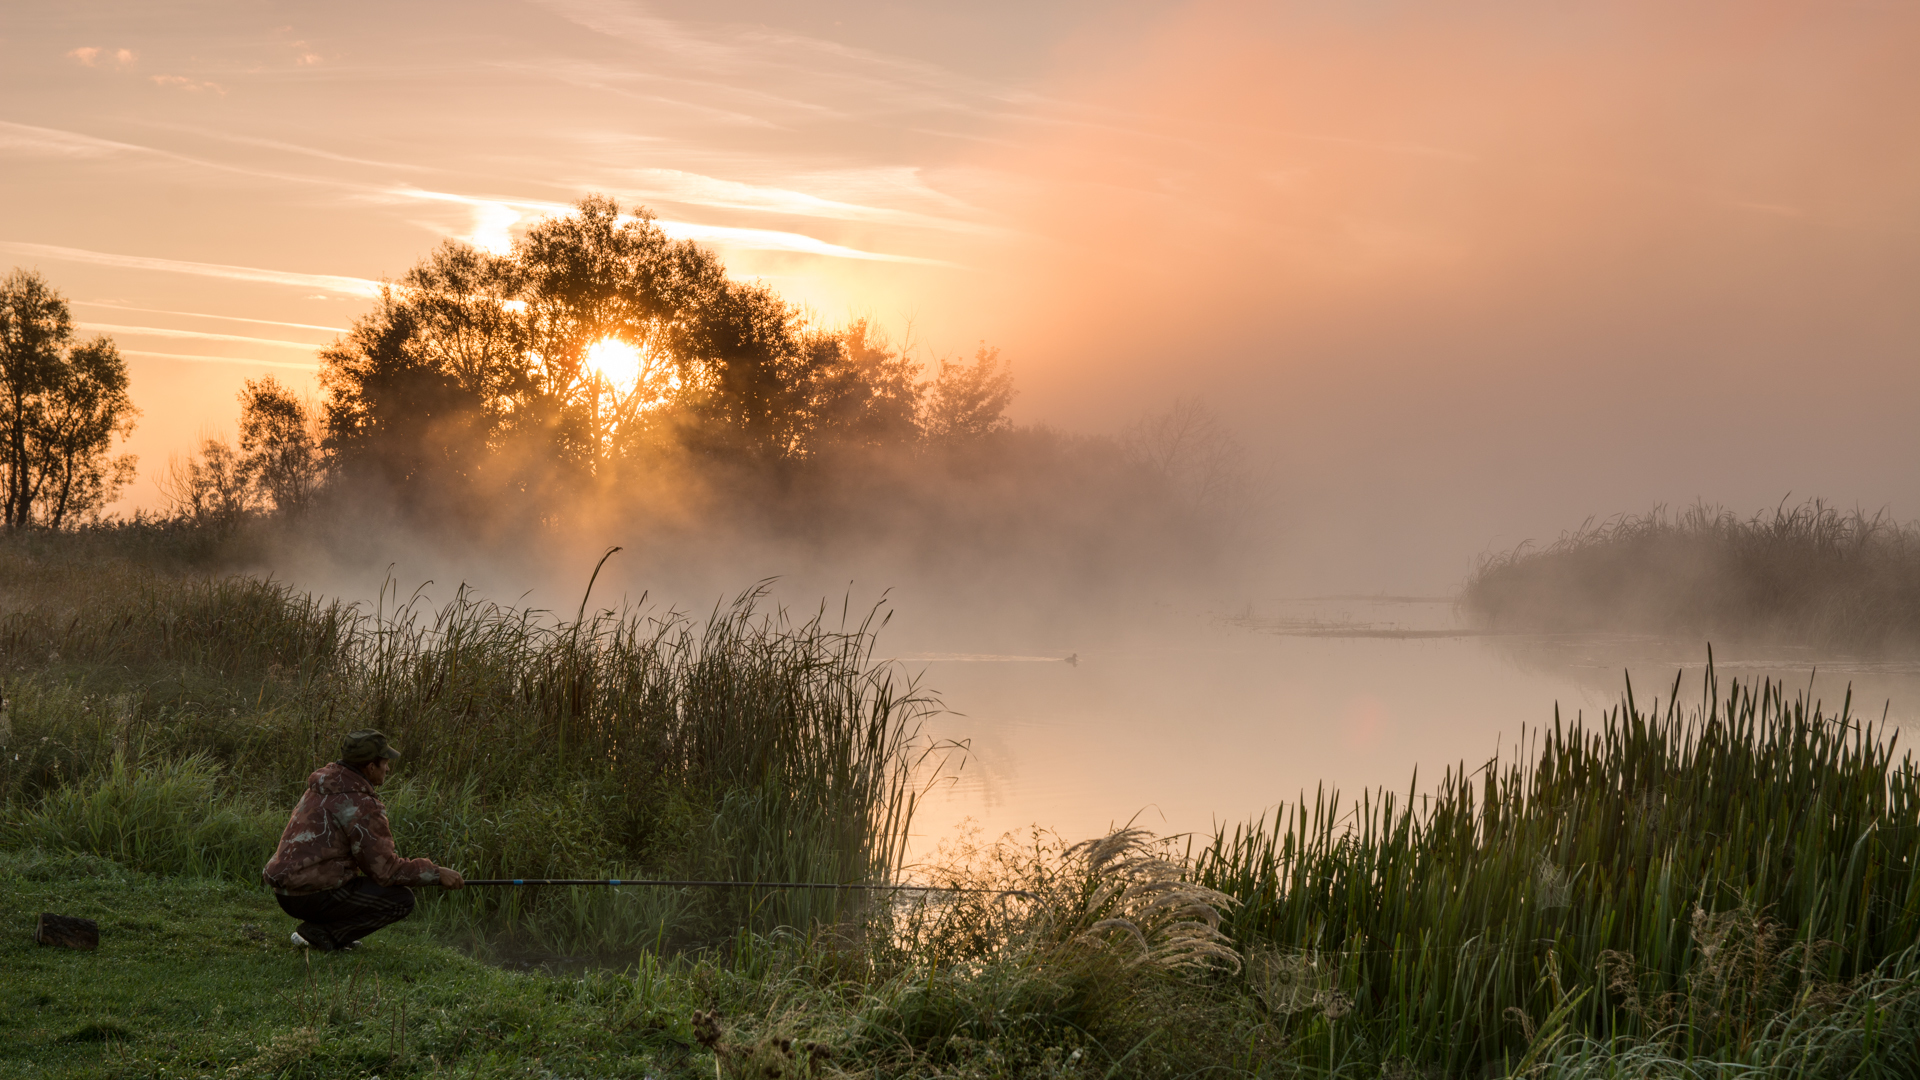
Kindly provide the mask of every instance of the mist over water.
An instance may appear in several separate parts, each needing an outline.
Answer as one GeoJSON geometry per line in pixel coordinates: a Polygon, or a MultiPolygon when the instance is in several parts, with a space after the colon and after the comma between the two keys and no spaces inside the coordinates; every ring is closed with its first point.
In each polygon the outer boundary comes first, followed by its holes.
{"type": "MultiPolygon", "coordinates": [[[[924,656],[922,670],[954,712],[931,725],[939,735],[971,740],[966,770],[923,802],[918,831],[930,841],[970,817],[990,836],[1037,822],[1080,837],[1132,819],[1160,832],[1209,832],[1323,789],[1353,799],[1382,787],[1401,794],[1430,791],[1447,768],[1475,770],[1496,754],[1511,755],[1525,730],[1583,719],[1592,728],[1621,700],[1629,675],[1640,707],[1671,699],[1678,674],[1681,709],[1702,703],[1708,643],[1625,635],[1483,635],[1457,623],[1447,602],[1353,599],[1257,602],[1248,613],[1163,607],[1122,628],[1083,631],[1073,665],[1038,657],[924,656]]],[[[1719,686],[1772,679],[1837,711],[1851,688],[1853,716],[1901,732],[1920,715],[1920,661],[1858,661],[1772,645],[1715,646],[1713,658],[1719,686]]]]}
{"type": "MultiPolygon", "coordinates": [[[[991,836],[1036,824],[1078,839],[1130,820],[1161,833],[1207,833],[1323,790],[1351,799],[1383,787],[1401,794],[1431,790],[1446,769],[1476,769],[1495,754],[1510,754],[1525,730],[1580,719],[1592,725],[1619,702],[1629,676],[1641,707],[1670,698],[1678,673],[1682,708],[1701,702],[1709,642],[1625,633],[1491,633],[1469,623],[1448,594],[1285,598],[1227,573],[1201,581],[1141,573],[1102,592],[1048,588],[1044,573],[982,558],[943,574],[903,549],[890,557],[854,546],[837,560],[831,549],[711,531],[704,551],[656,541],[636,523],[553,540],[535,552],[470,546],[459,556],[417,541],[367,545],[366,552],[398,551],[392,565],[341,559],[338,548],[289,553],[274,572],[302,587],[391,606],[418,588],[427,602],[444,602],[463,583],[482,596],[573,619],[596,559],[617,544],[594,585],[588,612],[637,606],[704,613],[762,578],[772,578],[766,604],[804,620],[825,608],[827,625],[857,626],[878,610],[878,658],[938,700],[922,731],[927,741],[956,744],[924,763],[913,851],[919,856],[968,827],[991,836]]],[[[1848,658],[1797,646],[1714,642],[1713,658],[1720,685],[1771,678],[1836,710],[1851,687],[1853,716],[1902,729],[1920,715],[1920,660],[1848,658]]]]}
{"type": "MultiPolygon", "coordinates": [[[[1469,634],[1447,602],[1483,554],[1624,512],[1703,498],[1747,512],[1796,493],[1920,517],[1919,310],[1912,302],[1920,230],[1915,11],[1899,6],[1644,3],[1575,10],[1506,3],[1313,6],[1196,2],[1033,14],[1018,48],[1001,48],[1001,18],[836,7],[797,14],[659,4],[481,5],[472,19],[424,9],[373,39],[332,13],[296,30],[130,18],[124,65],[97,24],[54,13],[7,43],[22,110],[7,117],[12,257],[48,260],[91,319],[167,324],[118,332],[135,355],[143,476],[201,427],[229,422],[243,329],[283,364],[368,309],[367,290],[448,235],[498,249],[590,190],[658,207],[680,235],[718,236],[731,268],[838,322],[866,314],[933,353],[1000,345],[1019,378],[1014,421],[1103,436],[1182,397],[1207,401],[1247,447],[1262,513],[1230,551],[1197,551],[1175,519],[1119,521],[1134,501],[1108,479],[1025,489],[916,475],[911,461],[852,471],[867,487],[821,490],[812,517],[771,511],[757,490],[691,507],[669,480],[642,498],[579,503],[552,529],[537,506],[437,528],[367,495],[348,517],[268,551],[247,568],[374,607],[457,590],[573,618],[596,560],[616,545],[586,609],[640,605],[703,612],[763,580],[792,613],[892,611],[880,644],[947,706],[928,731],[972,746],[959,778],[929,793],[920,830],[931,838],[970,816],[991,832],[1036,822],[1079,836],[1131,818],[1175,832],[1245,817],[1324,782],[1349,794],[1483,760],[1529,724],[1606,709],[1631,671],[1642,698],[1665,694],[1680,667],[1692,702],[1707,641],[1469,634]],[[1276,601],[1333,593],[1446,599],[1276,601]]],[[[1834,704],[1852,681],[1857,712],[1902,722],[1920,702],[1909,666],[1720,643],[1721,676],[1777,676],[1834,704]]]]}

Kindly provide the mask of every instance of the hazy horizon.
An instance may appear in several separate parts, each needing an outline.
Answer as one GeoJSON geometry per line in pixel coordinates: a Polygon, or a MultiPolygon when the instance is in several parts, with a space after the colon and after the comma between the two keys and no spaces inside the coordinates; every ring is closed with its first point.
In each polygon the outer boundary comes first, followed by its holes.
{"type": "Polygon", "coordinates": [[[1702,498],[1744,512],[1809,495],[1920,518],[1916,273],[1920,242],[1920,12],[1902,6],[1723,3],[1548,11],[1514,3],[992,5],[958,9],[845,3],[786,8],[550,0],[399,8],[102,4],[16,13],[0,33],[8,105],[0,111],[0,153],[7,157],[0,265],[35,267],[72,300],[83,331],[110,333],[131,361],[142,475],[118,509],[158,506],[153,475],[203,431],[232,431],[240,380],[268,373],[310,389],[314,349],[368,308],[368,293],[449,236],[492,247],[591,191],[654,208],[670,233],[714,245],[737,276],[760,278],[828,324],[866,315],[932,354],[967,354],[984,339],[1013,359],[1017,421],[1108,432],[1179,395],[1204,399],[1229,421],[1276,484],[1272,589],[1445,592],[1487,551],[1607,515],[1702,498]]]}

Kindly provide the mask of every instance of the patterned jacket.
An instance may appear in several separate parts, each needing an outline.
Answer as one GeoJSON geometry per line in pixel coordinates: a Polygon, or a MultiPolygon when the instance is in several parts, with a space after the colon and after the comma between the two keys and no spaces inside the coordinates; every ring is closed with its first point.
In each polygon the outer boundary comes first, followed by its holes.
{"type": "Polygon", "coordinates": [[[362,872],[382,886],[438,884],[438,869],[429,858],[402,859],[396,854],[384,805],[365,776],[336,761],[312,773],[270,862],[262,870],[263,881],[280,894],[298,896],[336,889],[362,872]]]}

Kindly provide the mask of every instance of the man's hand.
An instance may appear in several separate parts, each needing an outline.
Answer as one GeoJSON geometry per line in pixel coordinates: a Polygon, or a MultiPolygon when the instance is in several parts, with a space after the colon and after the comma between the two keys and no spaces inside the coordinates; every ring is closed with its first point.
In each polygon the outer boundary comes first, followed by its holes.
{"type": "Polygon", "coordinates": [[[450,868],[438,867],[439,884],[443,887],[450,889],[459,889],[464,887],[464,877],[457,871],[450,868]]]}

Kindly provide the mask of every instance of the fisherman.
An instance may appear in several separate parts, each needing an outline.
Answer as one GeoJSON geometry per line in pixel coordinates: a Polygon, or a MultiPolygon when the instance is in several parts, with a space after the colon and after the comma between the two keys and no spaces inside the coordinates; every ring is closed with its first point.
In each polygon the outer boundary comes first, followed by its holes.
{"type": "Polygon", "coordinates": [[[407,917],[416,905],[411,888],[434,885],[457,890],[466,884],[461,874],[425,858],[403,859],[396,854],[384,805],[374,791],[388,779],[399,753],[378,730],[351,731],[343,741],[341,758],[312,773],[274,854],[261,875],[287,914],[302,921],[292,935],[293,945],[327,951],[354,949],[367,934],[407,917]]]}

